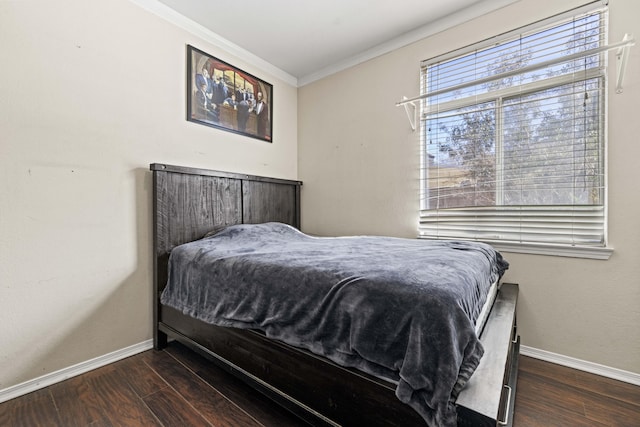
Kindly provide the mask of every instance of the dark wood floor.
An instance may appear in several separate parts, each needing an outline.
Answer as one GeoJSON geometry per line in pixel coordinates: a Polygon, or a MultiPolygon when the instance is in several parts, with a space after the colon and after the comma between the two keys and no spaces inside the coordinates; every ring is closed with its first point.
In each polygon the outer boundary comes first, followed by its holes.
{"type": "MultiPolygon", "coordinates": [[[[151,350],[16,399],[0,404],[0,426],[191,426],[271,426],[284,427],[302,425],[298,420],[199,355],[176,343],[172,343],[167,350],[160,352],[151,350]]],[[[628,426],[640,427],[640,387],[634,386],[521,356],[517,393],[514,425],[518,427],[628,426]]]]}

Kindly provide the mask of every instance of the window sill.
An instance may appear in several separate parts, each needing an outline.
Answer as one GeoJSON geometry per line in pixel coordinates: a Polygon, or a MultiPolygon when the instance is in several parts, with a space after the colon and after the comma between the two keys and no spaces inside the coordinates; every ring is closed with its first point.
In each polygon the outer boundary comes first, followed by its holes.
{"type": "MultiPolygon", "coordinates": [[[[519,253],[539,255],[567,257],[600,260],[608,260],[613,252],[614,248],[608,247],[572,246],[537,243],[518,243],[496,242],[487,241],[492,247],[501,252],[519,253]]],[[[431,239],[424,236],[420,236],[417,238],[426,239],[431,239]]]]}
{"type": "Polygon", "coordinates": [[[525,243],[521,244],[515,243],[506,243],[492,242],[491,245],[497,250],[501,252],[505,252],[531,254],[552,256],[556,256],[602,260],[608,260],[613,252],[613,248],[609,247],[568,246],[545,244],[541,244],[525,243]]]}

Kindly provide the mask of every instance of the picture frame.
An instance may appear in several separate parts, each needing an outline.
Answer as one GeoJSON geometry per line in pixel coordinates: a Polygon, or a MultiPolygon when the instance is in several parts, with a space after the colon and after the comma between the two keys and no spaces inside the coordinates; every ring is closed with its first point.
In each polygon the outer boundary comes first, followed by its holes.
{"type": "Polygon", "coordinates": [[[273,143],[273,86],[261,79],[188,44],[187,46],[187,120],[192,122],[273,143]]]}

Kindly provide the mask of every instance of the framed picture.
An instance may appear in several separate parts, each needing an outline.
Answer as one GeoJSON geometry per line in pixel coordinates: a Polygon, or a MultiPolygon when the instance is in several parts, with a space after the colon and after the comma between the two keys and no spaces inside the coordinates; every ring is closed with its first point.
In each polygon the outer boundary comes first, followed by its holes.
{"type": "Polygon", "coordinates": [[[248,73],[210,55],[192,46],[187,45],[187,120],[209,126],[259,139],[272,143],[273,103],[273,86],[266,82],[248,73]]]}

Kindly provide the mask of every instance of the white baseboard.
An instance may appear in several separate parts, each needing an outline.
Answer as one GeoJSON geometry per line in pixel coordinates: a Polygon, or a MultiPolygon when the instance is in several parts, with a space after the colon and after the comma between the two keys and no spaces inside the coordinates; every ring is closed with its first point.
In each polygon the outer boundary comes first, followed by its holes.
{"type": "Polygon", "coordinates": [[[582,360],[526,346],[520,346],[520,354],[564,366],[583,371],[620,381],[640,386],[640,374],[622,370],[595,363],[582,360]]]}
{"type": "Polygon", "coordinates": [[[4,402],[31,392],[35,391],[98,368],[134,355],[153,348],[153,340],[148,340],[95,358],[42,376],[8,388],[0,390],[0,403],[4,402]]]}
{"type": "MultiPolygon", "coordinates": [[[[153,348],[153,340],[148,340],[57,371],[2,390],[0,390],[0,403],[5,402],[12,399],[65,380],[153,348]]],[[[534,348],[522,345],[519,354],[609,378],[640,386],[640,374],[618,369],[534,348]]]]}

